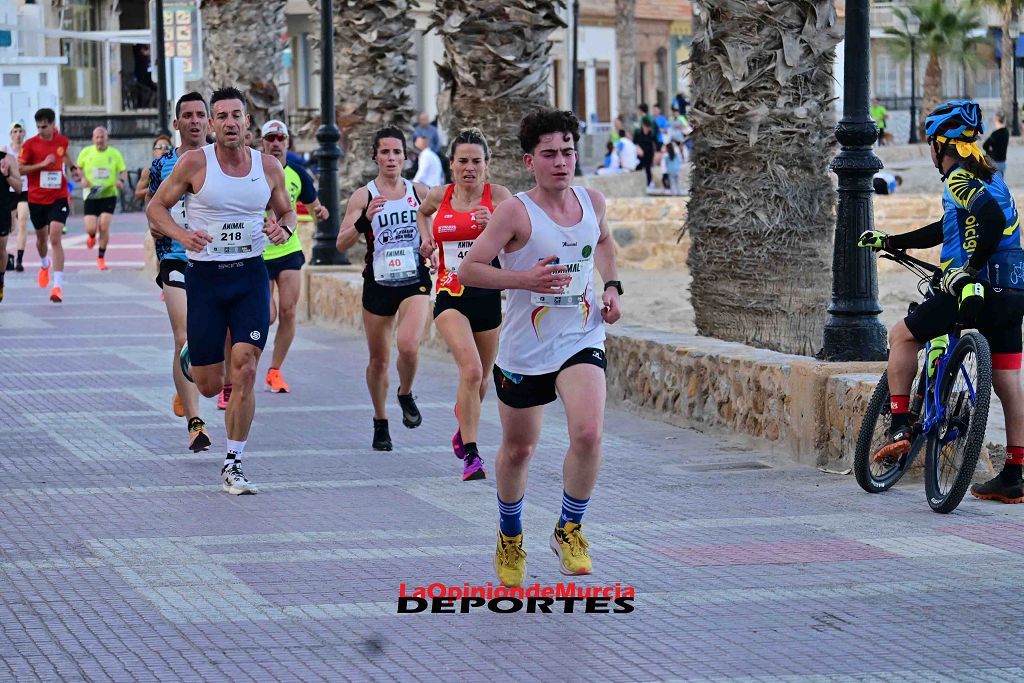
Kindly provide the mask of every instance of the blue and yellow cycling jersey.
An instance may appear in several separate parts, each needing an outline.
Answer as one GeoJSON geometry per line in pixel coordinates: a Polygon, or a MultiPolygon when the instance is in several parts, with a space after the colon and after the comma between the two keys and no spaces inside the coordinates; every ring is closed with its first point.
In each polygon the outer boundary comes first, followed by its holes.
{"type": "MultiPolygon", "coordinates": [[[[943,243],[940,259],[942,270],[952,267],[965,267],[978,244],[979,230],[977,213],[979,208],[992,201],[996,202],[1005,219],[1005,228],[995,253],[1020,248],[1020,221],[1013,197],[1000,175],[994,175],[990,181],[984,181],[963,168],[956,168],[946,177],[943,198],[943,243]]],[[[983,270],[978,276],[985,279],[986,274],[983,270]]]]}
{"type": "MultiPolygon", "coordinates": [[[[150,170],[149,189],[151,193],[155,194],[161,183],[169,177],[179,158],[175,149],[173,148],[162,156],[153,161],[150,170]]],[[[155,239],[155,249],[159,262],[167,259],[188,260],[185,248],[182,243],[164,236],[155,239]]],[[[178,225],[188,228],[184,213],[183,196],[176,205],[169,210],[178,225]]]]}

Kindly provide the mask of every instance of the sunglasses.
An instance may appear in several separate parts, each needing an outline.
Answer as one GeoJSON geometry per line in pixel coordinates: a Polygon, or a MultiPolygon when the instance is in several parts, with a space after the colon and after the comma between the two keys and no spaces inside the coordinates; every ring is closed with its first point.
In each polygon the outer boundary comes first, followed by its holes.
{"type": "Polygon", "coordinates": [[[167,151],[171,149],[172,148],[168,145],[158,145],[153,147],[154,152],[155,151],[167,151]]]}
{"type": "Polygon", "coordinates": [[[272,133],[264,136],[263,135],[263,139],[270,142],[283,142],[288,137],[282,134],[276,134],[272,133]]]}

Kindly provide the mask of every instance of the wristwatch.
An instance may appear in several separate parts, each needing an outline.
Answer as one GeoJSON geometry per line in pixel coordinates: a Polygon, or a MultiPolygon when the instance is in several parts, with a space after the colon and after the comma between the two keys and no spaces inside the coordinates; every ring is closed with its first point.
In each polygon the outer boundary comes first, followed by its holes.
{"type": "Polygon", "coordinates": [[[620,296],[623,295],[623,290],[621,282],[617,280],[610,280],[604,283],[604,289],[606,290],[611,287],[615,288],[620,296]]]}

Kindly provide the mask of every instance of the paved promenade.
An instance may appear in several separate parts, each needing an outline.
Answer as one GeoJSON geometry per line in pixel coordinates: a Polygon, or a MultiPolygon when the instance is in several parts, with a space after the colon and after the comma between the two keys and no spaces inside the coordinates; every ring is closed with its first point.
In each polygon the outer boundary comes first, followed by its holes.
{"type": "MultiPolygon", "coordinates": [[[[449,445],[456,374],[448,359],[426,356],[415,390],[425,417],[421,429],[406,430],[392,398],[393,453],[371,451],[371,413],[363,380],[365,349],[361,336],[302,325],[285,369],[293,394],[259,394],[256,419],[244,460],[246,474],[261,488],[258,496],[234,497],[221,492],[218,474],[225,437],[222,416],[208,400],[202,404],[216,448],[198,456],[185,450],[185,423],[171,414],[170,333],[158,289],[139,273],[141,233],[117,238],[125,247],[112,272],[68,268],[64,305],[52,305],[34,284],[35,270],[9,275],[7,296],[0,309],[0,680],[408,680],[979,681],[1022,680],[1020,591],[1024,581],[1024,506],[1004,506],[967,499],[956,513],[943,517],[928,510],[921,482],[906,482],[882,497],[862,493],[851,477],[828,475],[734,443],[609,410],[603,471],[585,523],[596,571],[580,585],[632,585],[637,592],[632,614],[539,613],[397,614],[399,586],[494,582],[492,563],[497,515],[493,480],[463,483],[449,445]]],[[[550,409],[527,493],[524,515],[529,581],[551,586],[563,580],[546,542],[558,512],[565,416],[550,409]]],[[[486,400],[480,443],[490,471],[499,432],[493,395],[486,400]]],[[[72,260],[92,264],[84,250],[72,260]]]]}

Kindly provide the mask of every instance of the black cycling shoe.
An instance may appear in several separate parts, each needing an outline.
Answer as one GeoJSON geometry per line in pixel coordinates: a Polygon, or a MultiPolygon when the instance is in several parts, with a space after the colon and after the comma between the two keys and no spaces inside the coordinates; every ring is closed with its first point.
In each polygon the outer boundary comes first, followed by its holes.
{"type": "Polygon", "coordinates": [[[1010,467],[1006,467],[994,478],[984,483],[972,485],[970,492],[974,497],[985,500],[991,500],[1011,504],[1024,502],[1024,483],[1021,476],[1021,469],[1017,466],[1014,473],[1009,472],[1010,467]]]}
{"type": "Polygon", "coordinates": [[[393,447],[389,432],[388,423],[388,419],[379,419],[373,418],[373,424],[374,432],[372,446],[374,450],[385,451],[391,451],[393,447]]]}
{"type": "Polygon", "coordinates": [[[406,395],[399,394],[397,397],[402,409],[403,415],[403,424],[408,428],[417,428],[422,422],[422,416],[416,405],[414,396],[411,393],[406,395]]]}
{"type": "Polygon", "coordinates": [[[913,433],[912,426],[908,424],[890,430],[887,434],[887,442],[873,454],[871,460],[875,463],[879,463],[888,460],[895,460],[910,451],[913,438],[913,433]]]}

